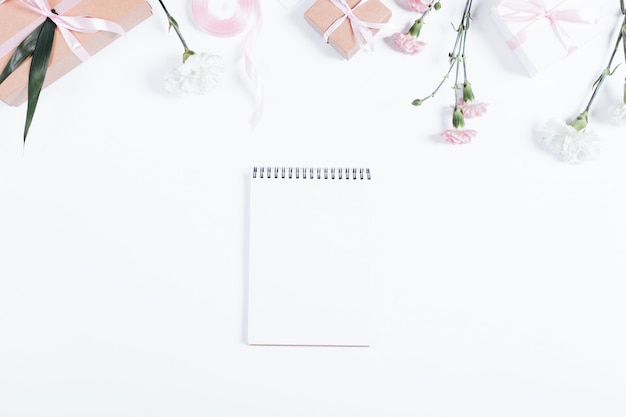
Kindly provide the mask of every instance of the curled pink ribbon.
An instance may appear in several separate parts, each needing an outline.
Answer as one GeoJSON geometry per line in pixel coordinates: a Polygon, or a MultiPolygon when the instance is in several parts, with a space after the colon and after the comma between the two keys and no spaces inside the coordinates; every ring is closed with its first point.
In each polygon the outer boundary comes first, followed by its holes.
{"type": "Polygon", "coordinates": [[[328,43],[329,37],[347,18],[349,21],[358,46],[368,52],[374,51],[373,35],[371,29],[380,29],[384,27],[383,23],[366,22],[360,19],[355,15],[354,11],[361,6],[365,4],[368,0],[361,0],[352,8],[347,4],[346,0],[330,0],[343,14],[340,18],[335,21],[324,33],[324,40],[328,43]]]}
{"type": "MultiPolygon", "coordinates": [[[[39,15],[36,19],[0,46],[0,57],[2,57],[19,46],[22,41],[47,18],[51,19],[56,25],[71,50],[80,60],[84,61],[91,56],[71,32],[92,33],[100,31],[107,31],[122,35],[125,33],[124,29],[118,24],[114,22],[97,18],[85,16],[64,16],[63,14],[82,0],[66,0],[62,1],[53,8],[49,4],[47,0],[14,0],[21,2],[29,9],[39,15]]],[[[7,0],[0,0],[0,4],[4,3],[7,0]]]]}
{"type": "Polygon", "coordinates": [[[253,46],[260,33],[262,20],[262,14],[259,0],[237,0],[237,6],[232,17],[224,19],[219,18],[210,11],[208,7],[209,0],[193,0],[192,5],[192,12],[195,20],[209,34],[222,37],[235,35],[243,32],[250,24],[250,20],[254,21],[253,26],[248,33],[245,44],[245,66],[246,72],[256,91],[257,101],[255,111],[251,119],[251,123],[254,127],[260,119],[263,111],[263,86],[257,69],[253,59],[253,46]]]}
{"type": "Polygon", "coordinates": [[[497,10],[502,19],[509,22],[518,23],[523,23],[528,22],[528,24],[509,40],[506,42],[510,49],[514,50],[518,48],[528,40],[532,35],[532,25],[546,18],[558,40],[569,53],[576,48],[575,44],[567,34],[562,26],[563,22],[586,24],[595,24],[598,20],[598,16],[596,10],[591,8],[565,9],[559,8],[562,4],[567,2],[567,0],[561,1],[552,8],[548,8],[543,0],[506,0],[498,3],[497,10]]]}

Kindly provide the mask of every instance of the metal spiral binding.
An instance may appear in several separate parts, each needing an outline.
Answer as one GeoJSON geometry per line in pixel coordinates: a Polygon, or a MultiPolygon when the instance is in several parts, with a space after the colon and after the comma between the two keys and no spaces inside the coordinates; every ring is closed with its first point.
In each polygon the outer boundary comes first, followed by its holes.
{"type": "Polygon", "coordinates": [[[257,167],[253,167],[252,178],[271,179],[304,179],[344,180],[371,180],[371,173],[369,168],[333,168],[293,167],[268,167],[261,166],[257,167]]]}

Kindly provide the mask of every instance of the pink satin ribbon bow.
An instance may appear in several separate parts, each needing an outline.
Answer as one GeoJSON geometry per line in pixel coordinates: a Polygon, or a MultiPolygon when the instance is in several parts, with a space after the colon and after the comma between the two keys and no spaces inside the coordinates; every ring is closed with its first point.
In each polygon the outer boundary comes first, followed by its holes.
{"type": "Polygon", "coordinates": [[[353,33],[358,44],[361,48],[369,52],[374,50],[373,36],[371,30],[372,29],[380,29],[384,27],[383,23],[366,22],[358,18],[354,13],[355,10],[367,2],[367,0],[360,0],[353,9],[347,4],[346,0],[330,0],[336,7],[340,9],[343,15],[332,24],[324,33],[324,40],[327,42],[332,33],[347,19],[349,20],[353,33]]]}
{"type": "Polygon", "coordinates": [[[598,15],[595,9],[589,8],[579,8],[563,9],[559,7],[563,4],[567,2],[567,0],[562,1],[551,8],[548,8],[543,0],[504,0],[497,7],[498,12],[504,21],[516,23],[523,23],[528,22],[528,24],[509,40],[506,42],[510,49],[514,50],[518,48],[528,40],[532,35],[532,25],[546,18],[558,40],[569,53],[576,48],[576,44],[567,34],[562,26],[562,22],[585,24],[595,24],[598,20],[598,15]]]}
{"type": "MultiPolygon", "coordinates": [[[[83,62],[91,56],[72,32],[89,33],[94,33],[100,31],[107,31],[122,35],[126,32],[118,23],[102,19],[86,16],[64,16],[63,14],[80,2],[82,0],[63,0],[53,8],[49,4],[47,0],[14,0],[21,2],[29,9],[39,15],[34,21],[21,30],[0,46],[0,57],[4,56],[19,46],[20,43],[47,18],[51,19],[56,25],[61,34],[73,53],[83,62]]],[[[7,0],[0,0],[0,4],[4,3],[7,0]]]]}

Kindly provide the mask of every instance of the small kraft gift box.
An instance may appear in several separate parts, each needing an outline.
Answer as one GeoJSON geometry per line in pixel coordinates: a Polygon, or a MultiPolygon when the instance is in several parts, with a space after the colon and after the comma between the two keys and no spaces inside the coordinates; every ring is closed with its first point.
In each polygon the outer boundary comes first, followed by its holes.
{"type": "Polygon", "coordinates": [[[380,0],[316,0],[312,6],[305,12],[304,17],[313,28],[324,37],[325,41],[335,48],[345,59],[349,59],[361,49],[372,51],[373,47],[372,37],[390,20],[392,13],[380,0]]]}
{"type": "MultiPolygon", "coordinates": [[[[51,13],[62,22],[57,27],[43,89],[115,40],[123,33],[131,29],[152,15],[151,5],[145,0],[0,0],[0,72],[4,69],[21,41],[31,33],[47,18],[46,14],[51,13]],[[76,28],[72,29],[72,25],[77,23],[76,28]]],[[[29,71],[31,58],[28,58],[7,77],[0,85],[0,99],[10,105],[17,106],[25,102],[27,98],[29,71]]]]}
{"type": "Polygon", "coordinates": [[[577,48],[591,39],[599,33],[599,22],[601,14],[599,8],[588,6],[596,2],[573,0],[500,0],[492,9],[490,14],[496,27],[504,37],[508,47],[515,55],[531,78],[551,65],[565,58],[577,48]]]}

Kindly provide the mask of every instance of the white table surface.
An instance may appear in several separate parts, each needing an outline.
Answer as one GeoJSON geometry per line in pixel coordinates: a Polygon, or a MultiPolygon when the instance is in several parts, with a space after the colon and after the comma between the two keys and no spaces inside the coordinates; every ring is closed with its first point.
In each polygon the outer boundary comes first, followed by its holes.
{"type": "MultiPolygon", "coordinates": [[[[444,73],[462,2],[445,2],[422,32],[428,49],[414,57],[392,50],[388,38],[415,18],[397,0],[385,1],[395,16],[377,36],[374,54],[361,53],[345,62],[301,17],[310,0],[285,9],[275,0],[261,0],[265,19],[255,52],[264,88],[264,116],[255,128],[249,124],[256,96],[243,67],[243,36],[212,38],[194,23],[189,0],[168,3],[193,49],[222,54],[229,69],[224,80],[210,96],[178,98],[163,93],[163,75],[178,63],[182,49],[155,1],[155,15],[44,91],[25,148],[21,140],[25,108],[0,105],[0,411],[1,417],[190,416],[547,417],[624,417],[626,408],[626,131],[609,120],[606,108],[621,101],[624,65],[604,85],[591,115],[591,124],[604,140],[599,159],[573,167],[548,154],[538,140],[540,128],[550,117],[571,118],[585,105],[593,80],[605,65],[616,27],[611,23],[569,57],[529,79],[490,22],[488,1],[476,1],[473,26],[468,39],[468,68],[477,98],[490,104],[487,116],[467,122],[480,133],[470,146],[446,146],[437,135],[447,127],[452,94],[448,86],[420,109],[410,101],[431,91],[444,73]],[[246,176],[255,164],[287,166],[370,166],[376,181],[376,288],[374,343],[370,348],[264,347],[246,344],[246,176]]],[[[617,8],[618,1],[597,2],[617,8]]]]}

